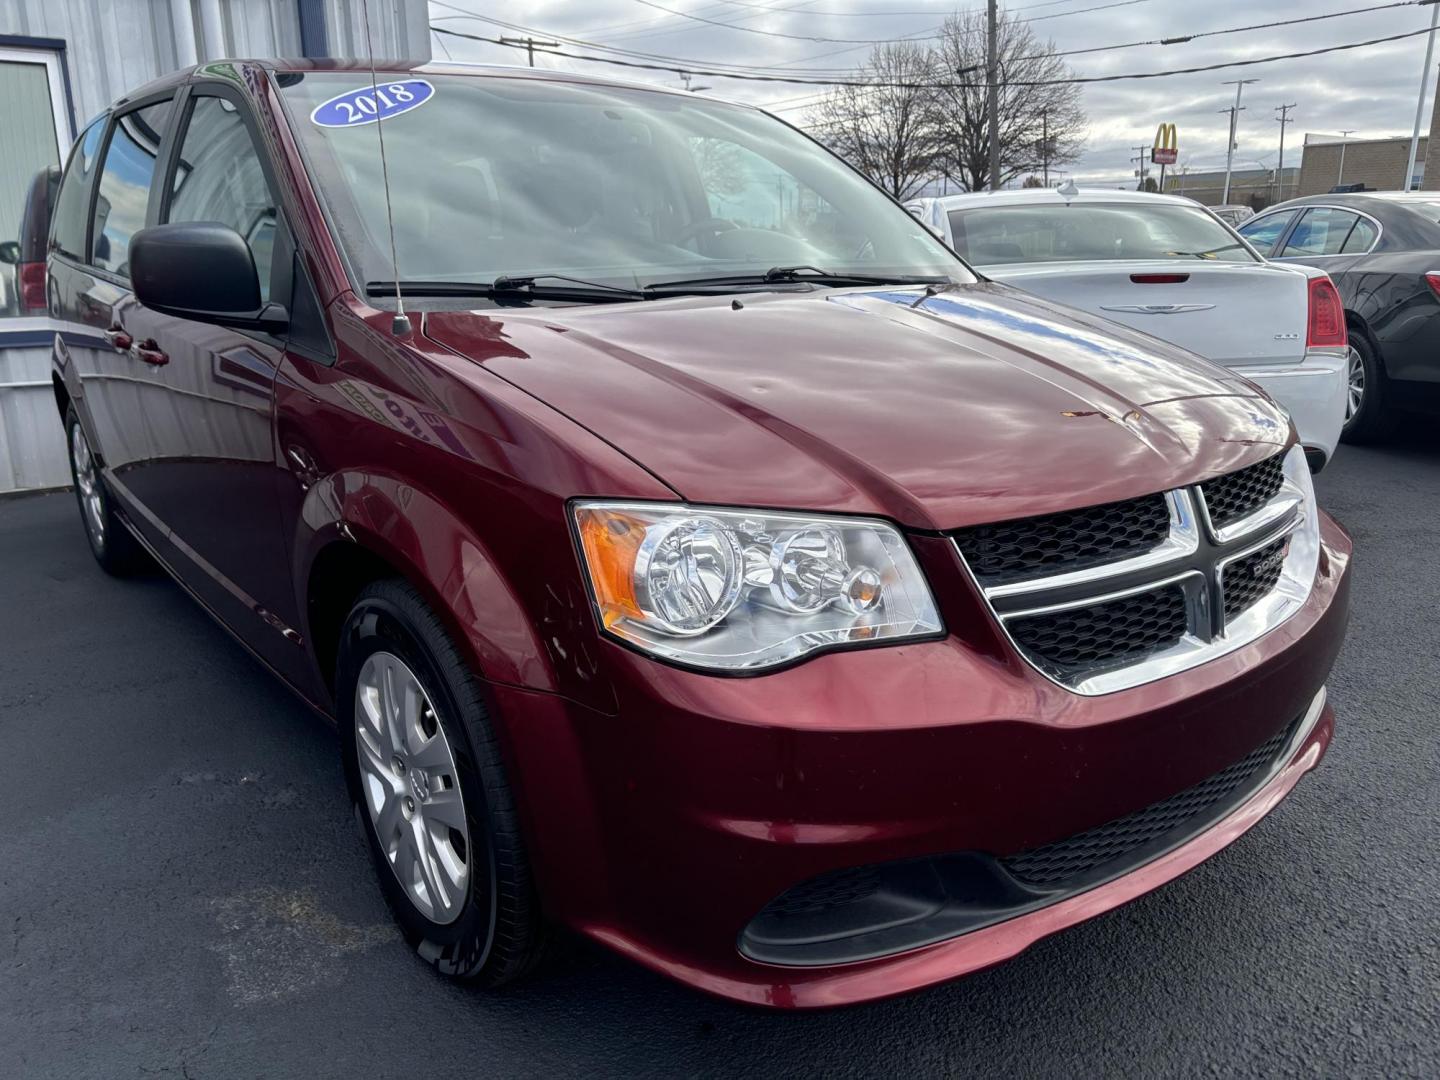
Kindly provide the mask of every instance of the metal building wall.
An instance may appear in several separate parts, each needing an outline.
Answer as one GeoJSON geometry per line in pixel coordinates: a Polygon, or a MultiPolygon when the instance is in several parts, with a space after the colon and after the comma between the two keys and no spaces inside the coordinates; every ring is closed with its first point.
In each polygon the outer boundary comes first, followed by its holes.
{"type": "MultiPolygon", "coordinates": [[[[303,56],[302,15],[323,19],[324,55],[355,55],[364,51],[364,8],[359,0],[0,0],[0,37],[62,39],[75,129],[64,134],[66,144],[94,116],[120,95],[166,73],[199,61],[228,57],[303,56]]],[[[66,451],[50,385],[48,345],[35,343],[54,331],[47,319],[0,320],[0,492],[69,484],[66,451]]],[[[426,0],[369,0],[370,35],[376,57],[430,59],[426,0]]]]}

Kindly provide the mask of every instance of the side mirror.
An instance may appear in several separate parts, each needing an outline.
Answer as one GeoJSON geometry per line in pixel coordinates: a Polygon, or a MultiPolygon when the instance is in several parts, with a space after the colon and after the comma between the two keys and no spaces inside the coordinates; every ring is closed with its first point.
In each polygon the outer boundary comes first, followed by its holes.
{"type": "Polygon", "coordinates": [[[236,231],[222,224],[210,222],[189,222],[153,226],[134,233],[129,245],[128,264],[137,299],[143,306],[164,314],[200,322],[279,334],[288,326],[288,314],[280,304],[261,302],[258,278],[251,249],[236,231]]]}
{"type": "Polygon", "coordinates": [[[11,264],[17,264],[21,261],[20,254],[20,246],[18,241],[5,241],[0,243],[0,263],[11,264]]]}

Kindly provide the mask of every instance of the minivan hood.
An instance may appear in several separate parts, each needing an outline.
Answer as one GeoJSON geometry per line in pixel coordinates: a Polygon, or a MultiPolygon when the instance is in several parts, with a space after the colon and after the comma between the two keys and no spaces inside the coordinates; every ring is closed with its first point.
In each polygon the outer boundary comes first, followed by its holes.
{"type": "Polygon", "coordinates": [[[1179,349],[992,282],[938,292],[896,287],[695,297],[627,304],[427,313],[424,334],[525,390],[614,445],[690,502],[882,515],[920,529],[944,529],[1112,501],[1194,482],[1267,456],[1289,439],[1290,421],[1252,384],[1179,349]]]}

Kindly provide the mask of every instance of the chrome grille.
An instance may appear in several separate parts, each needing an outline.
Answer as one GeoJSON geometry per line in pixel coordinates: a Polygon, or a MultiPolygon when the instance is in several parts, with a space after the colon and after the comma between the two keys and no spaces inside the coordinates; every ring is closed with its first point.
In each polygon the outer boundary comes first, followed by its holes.
{"type": "Polygon", "coordinates": [[[1170,515],[1163,493],[1091,508],[1001,523],[981,525],[956,532],[955,538],[974,573],[987,582],[1008,582],[1042,575],[1053,568],[1075,569],[1103,564],[1129,553],[1139,554],[1163,542],[1168,532],[1170,515]]]}
{"type": "Polygon", "coordinates": [[[1211,521],[1216,528],[1224,528],[1251,514],[1274,498],[1279,491],[1284,479],[1282,468],[1283,455],[1277,455],[1267,460],[1202,484],[1201,489],[1211,521]]]}
{"type": "Polygon", "coordinates": [[[1318,561],[1318,519],[1304,454],[1298,449],[1200,484],[1134,500],[1014,522],[968,528],[953,534],[955,545],[999,621],[1021,654],[1047,677],[1083,694],[1103,694],[1137,685],[1201,664],[1253,640],[1293,614],[1307,599],[1318,561]],[[1167,510],[1163,534],[1151,525],[1157,503],[1167,510]],[[1115,540],[1108,554],[1102,548],[1105,536],[1115,540]]]}
{"type": "Polygon", "coordinates": [[[1188,630],[1184,591],[1179,586],[1171,585],[1084,607],[1020,617],[1008,624],[1012,636],[1026,651],[1060,673],[1082,672],[1142,657],[1178,642],[1188,630]]]}
{"type": "Polygon", "coordinates": [[[1224,567],[1222,579],[1225,611],[1227,617],[1234,617],[1251,607],[1273,589],[1283,570],[1286,540],[1282,537],[1247,555],[1243,555],[1224,567]]]}

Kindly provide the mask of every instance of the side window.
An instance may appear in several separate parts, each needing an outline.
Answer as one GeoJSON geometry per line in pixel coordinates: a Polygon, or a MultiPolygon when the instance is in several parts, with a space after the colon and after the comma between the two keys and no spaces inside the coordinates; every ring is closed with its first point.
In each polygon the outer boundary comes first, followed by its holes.
{"type": "Polygon", "coordinates": [[[53,216],[50,244],[51,250],[82,261],[87,259],[86,240],[88,221],[88,197],[100,142],[107,118],[102,116],[89,126],[78,141],[73,151],[57,196],[53,216]]]}
{"type": "Polygon", "coordinates": [[[1284,257],[1309,257],[1339,254],[1352,228],[1358,219],[1356,214],[1343,210],[1322,207],[1307,209],[1280,254],[1284,257]]]}
{"type": "Polygon", "coordinates": [[[1270,214],[1255,218],[1243,224],[1238,230],[1261,254],[1268,255],[1295,215],[1293,211],[1270,214]]]}
{"type": "Polygon", "coordinates": [[[236,106],[228,99],[211,96],[195,97],[179,152],[167,210],[162,219],[167,222],[217,221],[236,230],[250,245],[258,273],[262,302],[268,302],[277,216],[275,202],[265,177],[260,158],[245,123],[236,106]]]}
{"type": "Polygon", "coordinates": [[[98,268],[128,277],[128,246],[133,233],[144,227],[150,188],[154,175],[160,142],[172,103],[167,100],[122,114],[115,122],[105,153],[101,169],[92,230],[93,248],[90,261],[98,268]]]}
{"type": "Polygon", "coordinates": [[[1341,249],[1341,254],[1365,254],[1374,245],[1378,237],[1378,228],[1374,223],[1363,217],[1357,219],[1355,225],[1341,249]]]}

